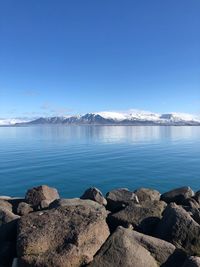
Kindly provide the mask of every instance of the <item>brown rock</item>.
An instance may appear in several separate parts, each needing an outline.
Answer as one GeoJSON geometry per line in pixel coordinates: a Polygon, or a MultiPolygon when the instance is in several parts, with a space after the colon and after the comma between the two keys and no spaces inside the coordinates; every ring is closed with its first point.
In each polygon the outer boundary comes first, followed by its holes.
{"type": "MultiPolygon", "coordinates": [[[[79,198],[66,199],[62,198],[60,199],[58,199],[52,202],[49,206],[50,209],[54,208],[70,206],[86,206],[91,205],[91,200],[83,200],[79,198]]],[[[93,202],[93,206],[97,208],[99,207],[99,204],[97,202],[93,202]]]]}
{"type": "Polygon", "coordinates": [[[8,210],[12,212],[12,206],[11,202],[10,204],[8,200],[0,199],[0,210],[2,208],[6,208],[8,210]]]}
{"type": "Polygon", "coordinates": [[[124,209],[116,213],[112,214],[109,215],[108,223],[109,223],[111,230],[115,229],[116,227],[120,225],[126,227],[130,225],[131,225],[136,229],[142,232],[147,234],[151,234],[162,216],[162,213],[166,206],[166,203],[162,201],[155,201],[151,202],[146,202],[145,205],[136,204],[132,203],[130,204],[124,209]]]}
{"type": "Polygon", "coordinates": [[[161,196],[159,192],[156,190],[145,188],[141,188],[139,189],[134,192],[138,198],[140,204],[144,202],[151,202],[156,200],[157,201],[161,200],[160,199],[160,195],[161,196]]]}
{"type": "Polygon", "coordinates": [[[99,251],[92,262],[88,267],[119,267],[123,266],[130,267],[157,267],[162,265],[164,267],[180,267],[183,262],[185,258],[184,253],[177,252],[175,246],[169,243],[162,240],[145,235],[137,232],[130,229],[126,229],[122,227],[118,227],[116,231],[111,235],[99,251]]]}
{"type": "Polygon", "coordinates": [[[133,202],[134,203],[139,203],[138,199],[135,193],[128,190],[129,189],[123,188],[119,188],[121,189],[118,189],[111,191],[106,194],[107,205],[107,209],[113,212],[116,212],[126,207],[129,203],[133,202]]]}
{"type": "Polygon", "coordinates": [[[20,203],[19,204],[17,210],[17,214],[21,216],[25,215],[33,211],[33,209],[28,203],[22,202],[20,203]]]}
{"type": "Polygon", "coordinates": [[[7,209],[5,208],[0,208],[0,226],[3,224],[5,224],[17,219],[21,217],[19,216],[18,216],[13,213],[7,209]]]}
{"type": "Polygon", "coordinates": [[[15,197],[11,198],[7,201],[12,205],[12,209],[13,213],[17,214],[17,210],[18,206],[21,202],[25,202],[27,201],[23,198],[19,197],[15,197]]]}
{"type": "Polygon", "coordinates": [[[33,189],[28,190],[25,197],[28,204],[32,205],[33,207],[37,209],[37,208],[41,209],[41,205],[44,204],[44,201],[48,202],[49,204],[55,200],[60,198],[58,193],[56,189],[54,188],[49,187],[45,185],[42,185],[42,186],[31,188],[33,189]]]}
{"type": "Polygon", "coordinates": [[[80,266],[88,263],[92,260],[94,255],[105,241],[109,234],[108,227],[105,220],[107,215],[105,208],[97,203],[88,200],[90,204],[86,205],[73,205],[37,212],[31,213],[21,218],[18,229],[17,248],[20,266],[51,267],[71,267],[80,266]]]}
{"type": "Polygon", "coordinates": [[[94,201],[102,205],[106,206],[107,204],[107,202],[102,193],[100,190],[94,187],[90,187],[92,188],[88,188],[80,198],[83,199],[89,199],[94,201]]]}
{"type": "Polygon", "coordinates": [[[176,247],[185,249],[189,255],[200,255],[200,227],[198,223],[193,220],[189,213],[185,211],[182,207],[175,204],[176,203],[170,203],[163,213],[163,217],[160,222],[159,222],[155,233],[157,237],[165,240],[174,244],[176,247]]]}
{"type": "Polygon", "coordinates": [[[161,200],[165,201],[167,203],[175,202],[177,204],[184,204],[185,200],[194,196],[194,193],[190,187],[182,187],[180,188],[174,189],[161,195],[161,200]]]}

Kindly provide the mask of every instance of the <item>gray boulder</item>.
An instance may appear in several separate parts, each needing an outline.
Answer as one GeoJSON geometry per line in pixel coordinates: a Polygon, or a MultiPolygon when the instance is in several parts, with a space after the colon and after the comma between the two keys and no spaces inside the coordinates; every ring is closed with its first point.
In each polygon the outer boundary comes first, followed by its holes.
{"type": "Polygon", "coordinates": [[[132,192],[125,188],[122,188],[118,189],[111,191],[106,194],[107,205],[107,209],[113,212],[116,212],[122,209],[128,205],[128,204],[132,202],[135,203],[139,203],[138,198],[135,193],[132,192]]]}
{"type": "Polygon", "coordinates": [[[45,185],[43,185],[41,186],[32,188],[27,191],[25,198],[28,204],[32,205],[35,209],[41,209],[45,207],[46,209],[49,205],[49,204],[55,200],[60,198],[58,193],[57,189],[49,187],[45,185]]]}
{"type": "Polygon", "coordinates": [[[155,233],[157,237],[165,240],[174,244],[176,247],[185,249],[189,255],[200,255],[200,228],[199,224],[195,221],[193,219],[188,212],[184,210],[181,206],[176,205],[175,203],[170,203],[163,213],[163,216],[161,220],[158,224],[155,233]]]}
{"type": "Polygon", "coordinates": [[[161,196],[160,192],[156,190],[145,188],[141,188],[134,191],[135,194],[138,198],[140,204],[146,202],[158,201],[160,200],[160,196],[161,196]]]}
{"type": "Polygon", "coordinates": [[[107,202],[102,193],[100,190],[94,187],[90,187],[92,188],[88,188],[80,198],[83,199],[87,199],[92,200],[102,205],[106,206],[107,204],[107,202]]]}
{"type": "Polygon", "coordinates": [[[167,203],[175,202],[177,204],[184,204],[184,202],[185,200],[194,196],[194,193],[190,187],[180,187],[182,188],[178,188],[165,193],[161,195],[161,200],[165,201],[167,203]]]}
{"type": "Polygon", "coordinates": [[[166,203],[162,201],[155,201],[151,202],[146,202],[145,205],[130,203],[127,207],[120,211],[116,213],[110,214],[108,218],[108,222],[111,230],[113,231],[116,227],[120,225],[126,227],[130,225],[131,225],[136,229],[146,234],[151,234],[154,230],[157,224],[160,220],[162,216],[162,213],[166,206],[166,203]]]}
{"type": "Polygon", "coordinates": [[[185,254],[176,250],[175,246],[169,243],[159,239],[139,233],[130,229],[126,229],[122,227],[118,227],[116,231],[110,236],[94,258],[93,262],[88,267],[119,267],[123,266],[130,267],[156,267],[160,266],[164,267],[180,267],[185,259],[185,254]]]}
{"type": "Polygon", "coordinates": [[[190,256],[192,257],[190,257],[187,259],[182,267],[200,267],[200,257],[190,256]]]}
{"type": "Polygon", "coordinates": [[[18,226],[17,249],[20,266],[29,266],[42,267],[46,266],[51,267],[75,267],[87,264],[92,261],[93,257],[105,241],[109,235],[109,230],[106,222],[107,212],[103,206],[93,201],[88,200],[88,205],[72,205],[60,207],[53,209],[36,212],[34,212],[22,217],[18,226]]]}

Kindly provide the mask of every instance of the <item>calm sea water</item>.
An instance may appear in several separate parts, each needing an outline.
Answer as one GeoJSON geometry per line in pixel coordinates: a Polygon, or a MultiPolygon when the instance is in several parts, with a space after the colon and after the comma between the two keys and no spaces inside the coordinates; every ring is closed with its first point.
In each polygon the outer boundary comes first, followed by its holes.
{"type": "Polygon", "coordinates": [[[111,189],[119,187],[127,187],[132,190],[140,187],[144,187],[156,188],[162,192],[172,188],[186,185],[190,185],[195,190],[200,189],[200,127],[166,127],[100,126],[60,126],[44,127],[0,127],[0,195],[23,196],[28,188],[42,184],[46,184],[56,187],[63,197],[78,197],[88,186],[95,186],[101,189],[105,193],[111,189]]]}

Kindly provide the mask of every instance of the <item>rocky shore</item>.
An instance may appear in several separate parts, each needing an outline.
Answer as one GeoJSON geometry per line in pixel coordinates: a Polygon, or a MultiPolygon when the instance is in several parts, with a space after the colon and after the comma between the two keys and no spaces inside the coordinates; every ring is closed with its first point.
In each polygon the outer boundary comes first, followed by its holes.
{"type": "Polygon", "coordinates": [[[0,197],[0,267],[28,267],[32,266],[41,267],[77,267],[81,266],[98,267],[200,267],[200,191],[194,193],[190,187],[184,187],[172,190],[161,195],[157,190],[142,188],[132,192],[125,188],[116,189],[107,193],[105,197],[97,188],[88,188],[80,198],[68,199],[60,198],[58,191],[54,188],[43,185],[28,190],[24,198],[0,197]]]}

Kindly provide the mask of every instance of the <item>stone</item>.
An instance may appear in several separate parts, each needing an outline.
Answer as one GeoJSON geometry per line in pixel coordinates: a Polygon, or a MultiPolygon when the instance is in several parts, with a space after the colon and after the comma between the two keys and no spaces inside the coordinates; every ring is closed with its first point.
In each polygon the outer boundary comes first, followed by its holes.
{"type": "Polygon", "coordinates": [[[138,198],[140,204],[144,202],[160,201],[158,200],[160,200],[160,196],[161,196],[160,192],[156,190],[145,188],[141,188],[133,192],[135,193],[135,194],[138,198]]]}
{"type": "Polygon", "coordinates": [[[139,203],[138,198],[135,193],[132,192],[125,188],[119,188],[121,189],[116,189],[107,193],[106,195],[107,205],[107,209],[113,212],[116,212],[124,208],[131,202],[135,203],[139,203]]]}
{"type": "Polygon", "coordinates": [[[21,217],[16,215],[10,211],[4,208],[0,208],[0,243],[4,241],[11,241],[15,240],[16,236],[17,224],[17,220],[21,217]]]}
{"type": "Polygon", "coordinates": [[[18,224],[17,253],[20,266],[30,266],[41,267],[45,266],[52,267],[69,267],[81,266],[92,261],[93,257],[108,237],[109,235],[109,230],[106,222],[107,212],[103,206],[89,199],[87,205],[74,205],[62,206],[48,210],[34,212],[22,217],[18,224]]]}
{"type": "Polygon", "coordinates": [[[190,187],[183,187],[175,189],[174,189],[161,195],[161,200],[165,201],[167,203],[175,202],[177,204],[184,204],[184,202],[185,200],[194,196],[194,193],[190,187]]]}
{"type": "Polygon", "coordinates": [[[178,248],[182,248],[190,255],[200,255],[200,228],[199,224],[195,221],[193,219],[188,212],[184,210],[181,206],[176,205],[175,203],[170,203],[167,207],[163,213],[163,216],[160,222],[159,222],[155,231],[155,236],[159,238],[163,239],[174,244],[178,248]]]}
{"type": "Polygon", "coordinates": [[[192,257],[190,257],[187,259],[182,267],[200,267],[200,257],[190,256],[192,257]]]}
{"type": "Polygon", "coordinates": [[[124,209],[116,213],[110,214],[108,218],[108,222],[111,230],[112,231],[118,226],[120,225],[126,227],[130,225],[131,225],[137,230],[147,234],[151,234],[154,230],[157,224],[160,220],[162,216],[162,213],[166,206],[166,203],[162,201],[154,201],[152,202],[147,202],[143,205],[131,203],[124,209]]]}
{"type": "Polygon", "coordinates": [[[54,188],[49,187],[45,185],[41,185],[43,186],[35,187],[33,188],[28,190],[26,194],[25,198],[28,204],[32,205],[35,209],[41,209],[41,204],[45,202],[41,202],[43,201],[48,201],[49,203],[49,204],[55,200],[60,198],[57,190],[54,188]]]}
{"type": "Polygon", "coordinates": [[[12,267],[18,267],[19,266],[18,263],[18,258],[14,258],[12,263],[12,267]]]}
{"type": "Polygon", "coordinates": [[[8,200],[0,199],[0,210],[2,208],[6,208],[8,210],[12,212],[12,206],[11,202],[10,204],[8,200]]]}
{"type": "Polygon", "coordinates": [[[16,215],[9,210],[5,208],[0,208],[0,227],[3,224],[5,224],[17,219],[21,217],[17,215],[16,215]]]}
{"type": "Polygon", "coordinates": [[[0,200],[8,200],[12,198],[9,196],[5,196],[1,195],[0,198],[0,200]]]}
{"type": "Polygon", "coordinates": [[[13,258],[15,257],[16,253],[15,244],[14,242],[6,241],[4,242],[0,242],[0,266],[11,266],[13,258]]]}
{"type": "Polygon", "coordinates": [[[190,198],[186,199],[183,201],[182,206],[183,206],[191,208],[199,209],[200,207],[199,203],[193,198],[190,198]]]}
{"type": "Polygon", "coordinates": [[[33,209],[29,204],[24,202],[20,202],[17,209],[17,214],[21,216],[25,215],[33,211],[33,209]]]}
{"type": "Polygon", "coordinates": [[[21,202],[26,202],[25,198],[19,197],[13,197],[9,199],[8,202],[12,205],[12,209],[13,213],[17,214],[17,210],[18,206],[21,202]]]}
{"type": "Polygon", "coordinates": [[[88,267],[119,267],[123,266],[130,267],[156,267],[160,266],[171,267],[180,267],[185,260],[185,256],[184,252],[180,252],[176,250],[175,246],[165,241],[149,236],[139,233],[130,229],[126,229],[122,227],[118,227],[117,229],[107,240],[94,258],[93,262],[88,267]]]}
{"type": "Polygon", "coordinates": [[[61,207],[72,206],[86,206],[91,205],[92,202],[93,204],[93,206],[97,208],[99,207],[99,204],[96,202],[89,200],[85,200],[78,198],[67,199],[61,198],[62,199],[58,199],[54,201],[49,205],[49,209],[61,207]]]}
{"type": "Polygon", "coordinates": [[[193,198],[198,202],[199,205],[200,203],[200,190],[196,192],[193,198]]]}
{"type": "Polygon", "coordinates": [[[83,199],[89,199],[94,201],[102,205],[106,206],[107,204],[107,202],[102,193],[100,190],[94,187],[90,187],[92,188],[88,188],[80,198],[83,199]]]}

